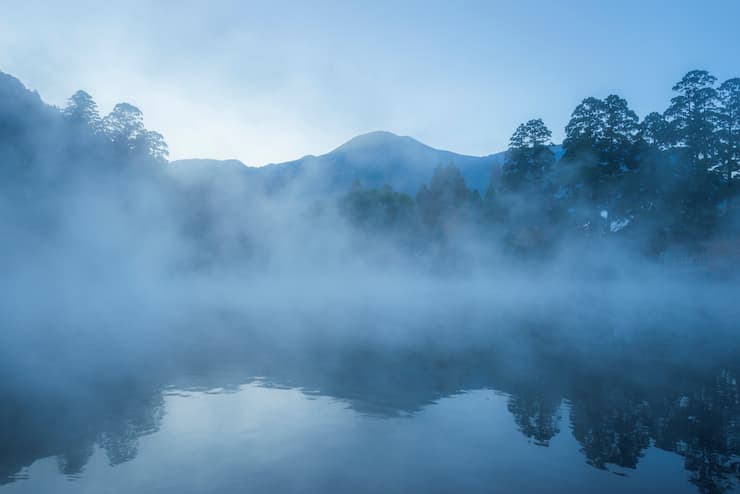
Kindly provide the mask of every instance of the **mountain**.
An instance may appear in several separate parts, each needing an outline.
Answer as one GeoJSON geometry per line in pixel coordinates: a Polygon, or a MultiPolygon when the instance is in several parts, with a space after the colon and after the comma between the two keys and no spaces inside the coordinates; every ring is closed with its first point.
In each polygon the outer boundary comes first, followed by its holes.
{"type": "MultiPolygon", "coordinates": [[[[379,188],[387,184],[400,191],[415,195],[422,184],[429,181],[436,166],[453,163],[460,169],[469,187],[476,189],[483,195],[487,189],[492,173],[503,163],[504,153],[475,157],[433,148],[407,136],[399,136],[389,132],[377,131],[355,137],[328,153],[260,167],[250,167],[237,160],[190,159],[173,161],[167,168],[168,173],[179,180],[192,185],[207,183],[220,187],[234,184],[251,188],[255,187],[273,190],[294,186],[306,191],[332,195],[347,192],[357,180],[365,187],[379,188]]],[[[79,165],[75,169],[82,171],[81,161],[100,162],[109,162],[114,159],[107,150],[107,138],[84,135],[79,128],[73,129],[57,109],[44,103],[38,93],[29,90],[17,79],[0,71],[0,156],[4,156],[0,167],[19,175],[42,167],[68,175],[70,167],[64,165],[72,159],[79,165]],[[38,167],[24,166],[32,159],[38,158],[38,167]],[[82,161],[82,155],[90,158],[82,161]],[[11,166],[16,160],[18,166],[11,166]]]]}
{"type": "Polygon", "coordinates": [[[216,175],[223,177],[232,177],[236,173],[254,180],[271,189],[287,186],[296,179],[311,188],[331,192],[347,192],[356,180],[366,187],[381,187],[386,184],[391,185],[394,189],[415,195],[421,185],[430,180],[434,167],[452,162],[460,169],[469,187],[473,188],[484,194],[487,188],[493,171],[503,163],[504,152],[481,157],[464,155],[433,148],[407,136],[399,136],[389,132],[377,131],[355,137],[332,151],[319,156],[306,156],[297,160],[258,167],[249,167],[236,160],[173,160],[172,165],[178,168],[177,175],[212,177],[216,175]]]}
{"type": "Polygon", "coordinates": [[[243,162],[234,159],[230,160],[200,159],[185,159],[172,161],[167,168],[170,175],[185,184],[192,185],[207,183],[213,184],[222,181],[226,183],[233,181],[239,181],[245,179],[255,180],[260,174],[260,168],[247,166],[243,162]]]}
{"type": "Polygon", "coordinates": [[[323,174],[333,187],[348,189],[356,179],[365,187],[381,187],[387,183],[395,189],[412,194],[417,192],[422,183],[428,182],[431,177],[434,167],[453,162],[461,171],[468,185],[484,193],[488,186],[493,168],[503,163],[503,153],[481,157],[468,156],[433,148],[407,136],[399,136],[389,132],[378,131],[355,137],[329,153],[319,156],[309,156],[290,162],[273,165],[264,168],[296,168],[299,174],[323,174]]]}

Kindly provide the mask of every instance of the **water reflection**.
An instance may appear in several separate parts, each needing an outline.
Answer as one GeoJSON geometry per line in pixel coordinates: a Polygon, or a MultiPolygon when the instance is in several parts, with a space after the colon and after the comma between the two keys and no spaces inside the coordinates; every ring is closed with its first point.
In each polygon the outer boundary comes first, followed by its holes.
{"type": "Polygon", "coordinates": [[[28,392],[13,396],[4,395],[0,407],[0,485],[15,480],[17,475],[39,458],[56,456],[59,472],[71,479],[81,475],[96,446],[103,449],[111,466],[123,463],[136,457],[138,450],[138,439],[143,435],[157,431],[164,413],[162,392],[155,387],[145,387],[127,382],[108,383],[106,387],[90,390],[93,394],[74,394],[63,397],[51,395],[37,396],[28,392]]]}
{"type": "MultiPolygon", "coordinates": [[[[702,343],[702,350],[687,360],[685,352],[697,348],[695,340],[679,344],[664,335],[620,340],[552,343],[552,335],[527,335],[526,342],[507,340],[485,347],[463,348],[453,351],[436,348],[306,345],[297,353],[288,350],[255,346],[215,362],[205,357],[201,362],[189,355],[183,364],[84,383],[72,389],[3,388],[0,403],[0,485],[24,481],[29,466],[41,458],[55,457],[59,473],[70,480],[85,475],[85,466],[98,448],[112,467],[136,459],[142,438],[157,432],[165,419],[167,397],[182,395],[187,402],[189,392],[238,393],[244,383],[252,382],[262,387],[298,389],[307,397],[327,397],[372,420],[416,416],[443,400],[472,390],[489,389],[506,395],[506,409],[512,419],[508,425],[494,424],[490,427],[511,427],[539,450],[548,449],[557,436],[568,433],[577,442],[582,460],[596,470],[609,470],[624,474],[641,469],[641,462],[650,449],[660,449],[681,457],[690,483],[702,494],[734,491],[740,481],[740,397],[737,343],[731,338],[702,343]]],[[[537,475],[537,463],[524,466],[537,475]]],[[[476,455],[477,449],[454,453],[476,455]]],[[[491,445],[491,453],[502,445],[491,445]]]]}

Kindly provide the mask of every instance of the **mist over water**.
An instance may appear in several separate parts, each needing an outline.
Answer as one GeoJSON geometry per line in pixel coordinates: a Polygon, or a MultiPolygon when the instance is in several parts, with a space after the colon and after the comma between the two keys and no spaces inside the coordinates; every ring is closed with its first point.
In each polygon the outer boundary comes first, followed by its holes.
{"type": "MultiPolygon", "coordinates": [[[[567,244],[546,260],[519,261],[496,251],[442,265],[443,254],[412,255],[382,242],[372,246],[330,210],[307,225],[305,215],[288,201],[250,197],[249,219],[240,233],[228,232],[209,248],[221,255],[245,241],[251,256],[235,264],[198,260],[160,197],[136,200],[143,208],[106,204],[106,195],[75,193],[74,214],[64,215],[40,244],[28,239],[39,233],[18,228],[9,244],[2,306],[2,491],[21,492],[140,491],[161,489],[182,492],[253,490],[267,492],[382,491],[473,492],[534,490],[587,492],[597,483],[607,492],[652,492],[669,484],[674,492],[725,492],[737,486],[740,408],[738,394],[737,282],[734,275],[650,262],[610,246],[567,244]]],[[[484,251],[474,238],[464,238],[461,250],[484,251]]],[[[240,214],[224,195],[218,211],[240,214]]]]}
{"type": "MultiPolygon", "coordinates": [[[[524,185],[535,172],[511,179],[518,155],[511,151],[503,165],[490,162],[491,186],[483,199],[453,164],[432,163],[415,198],[389,187],[368,187],[354,181],[378,179],[341,153],[301,167],[295,163],[259,172],[236,164],[169,163],[162,135],[145,128],[139,109],[123,103],[102,119],[78,111],[95,109],[83,94],[61,113],[12,78],[0,73],[0,233],[0,375],[0,492],[231,492],[251,489],[260,492],[592,492],[596,486],[606,492],[732,492],[740,481],[740,394],[736,251],[715,253],[735,230],[738,214],[731,195],[706,208],[722,226],[697,239],[646,208],[626,206],[622,196],[588,200],[574,192],[563,206],[549,185],[524,185]],[[638,225],[619,233],[624,218],[638,225]]],[[[550,180],[590,166],[581,155],[567,169],[555,164],[557,147],[539,142],[511,146],[527,160],[546,160],[536,179],[550,180]]],[[[403,159],[411,159],[415,148],[404,148],[403,159]]],[[[597,186],[615,187],[610,177],[597,186]]]]}

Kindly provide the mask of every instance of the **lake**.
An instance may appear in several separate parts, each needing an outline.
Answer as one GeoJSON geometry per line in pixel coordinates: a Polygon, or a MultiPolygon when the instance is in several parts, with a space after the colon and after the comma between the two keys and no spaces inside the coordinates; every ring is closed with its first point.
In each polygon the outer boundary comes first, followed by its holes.
{"type": "Polygon", "coordinates": [[[199,359],[190,354],[177,361],[153,364],[151,358],[136,357],[128,372],[83,374],[88,377],[59,382],[52,374],[34,382],[5,387],[0,412],[0,493],[259,492],[474,492],[637,492],[708,493],[737,491],[740,480],[740,395],[736,338],[722,336],[705,329],[679,341],[671,332],[641,333],[627,337],[596,335],[564,341],[560,334],[532,329],[485,344],[438,347],[432,341],[395,344],[307,342],[291,348],[250,338],[242,348],[201,348],[199,359]]]}

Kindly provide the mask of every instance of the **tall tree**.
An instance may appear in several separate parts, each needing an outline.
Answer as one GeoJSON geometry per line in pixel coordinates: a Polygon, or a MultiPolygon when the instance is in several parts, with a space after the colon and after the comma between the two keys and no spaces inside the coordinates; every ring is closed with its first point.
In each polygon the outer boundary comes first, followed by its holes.
{"type": "Polygon", "coordinates": [[[158,132],[146,129],[137,136],[134,148],[152,158],[154,160],[160,162],[165,162],[169,155],[169,150],[163,136],[158,132]]]}
{"type": "Polygon", "coordinates": [[[609,95],[604,101],[606,119],[604,133],[604,159],[613,172],[618,167],[620,172],[624,172],[633,166],[632,159],[634,146],[640,130],[638,117],[634,111],[630,109],[627,101],[616,95],[609,95]]]}
{"type": "Polygon", "coordinates": [[[720,134],[717,129],[719,118],[718,92],[715,86],[716,78],[705,70],[695,70],[687,73],[673,88],[677,95],[671,99],[671,104],[664,114],[670,126],[671,142],[675,145],[674,152],[678,163],[683,163],[686,174],[679,171],[679,178],[674,182],[671,193],[667,199],[670,208],[674,211],[674,223],[669,228],[675,238],[692,242],[698,242],[707,237],[717,224],[718,176],[709,171],[719,166],[719,152],[720,134]]]}
{"type": "Polygon", "coordinates": [[[137,155],[145,155],[157,161],[165,161],[169,153],[167,146],[162,135],[155,131],[146,130],[144,124],[142,111],[128,103],[118,103],[110,114],[106,116],[103,122],[106,133],[114,144],[127,153],[137,155]]]}
{"type": "Polygon", "coordinates": [[[613,208],[623,195],[621,191],[628,173],[639,164],[639,138],[640,134],[639,117],[630,109],[626,100],[616,95],[610,95],[604,100],[592,97],[584,99],[575,109],[566,127],[566,137],[563,142],[564,153],[563,162],[571,165],[571,172],[564,175],[565,187],[583,199],[597,202],[599,208],[613,208]]]}
{"type": "Polygon", "coordinates": [[[616,95],[610,95],[604,100],[591,97],[585,99],[576,107],[566,128],[566,137],[563,143],[565,153],[564,158],[566,162],[571,161],[601,167],[603,175],[615,175],[631,167],[631,152],[640,130],[638,117],[629,107],[627,101],[616,95]]]}
{"type": "Polygon", "coordinates": [[[71,121],[76,124],[89,126],[92,131],[96,133],[101,130],[101,121],[97,105],[90,94],[82,90],[77,90],[68,100],[68,104],[63,110],[63,114],[71,121]]]}
{"type": "Polygon", "coordinates": [[[699,176],[706,175],[708,169],[715,164],[716,156],[716,141],[715,128],[717,120],[717,109],[718,93],[714,86],[717,79],[705,70],[693,70],[688,73],[671,89],[679,94],[671,99],[671,104],[666,113],[666,118],[671,125],[672,141],[687,150],[689,163],[692,171],[699,176]]]}
{"type": "Polygon", "coordinates": [[[733,174],[740,171],[740,78],[733,78],[724,82],[719,88],[719,96],[721,103],[718,120],[720,129],[720,155],[723,162],[723,175],[728,184],[733,184],[733,174]]]}
{"type": "Polygon", "coordinates": [[[137,107],[128,103],[117,103],[109,115],[104,118],[104,124],[106,132],[113,142],[124,144],[128,149],[133,149],[134,143],[139,134],[144,131],[143,114],[137,107]]]}
{"type": "Polygon", "coordinates": [[[652,112],[644,118],[640,125],[641,136],[644,142],[649,146],[662,151],[668,149],[671,144],[670,126],[663,115],[657,112],[652,112]]]}
{"type": "Polygon", "coordinates": [[[533,184],[542,179],[547,171],[551,168],[555,161],[555,156],[550,147],[552,134],[541,119],[534,119],[519,125],[510,140],[510,146],[503,166],[502,185],[509,190],[518,190],[525,186],[533,184]]]}

